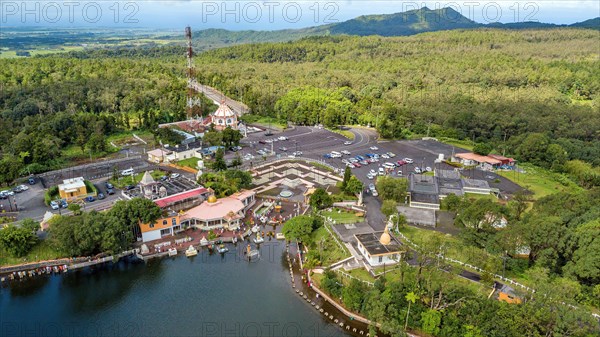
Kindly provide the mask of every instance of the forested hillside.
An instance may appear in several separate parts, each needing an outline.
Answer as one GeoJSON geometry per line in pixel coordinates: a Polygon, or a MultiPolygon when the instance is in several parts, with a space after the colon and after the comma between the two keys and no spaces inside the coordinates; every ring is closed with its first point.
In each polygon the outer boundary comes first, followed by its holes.
{"type": "MultiPolygon", "coordinates": [[[[369,124],[376,127],[384,137],[399,138],[421,135],[469,139],[489,143],[497,149],[518,155],[515,146],[531,133],[540,133],[545,147],[552,141],[569,150],[569,159],[581,159],[599,164],[600,112],[600,63],[596,43],[600,35],[599,31],[568,29],[545,31],[510,31],[485,29],[476,31],[446,31],[399,38],[365,37],[314,37],[291,43],[239,46],[205,52],[196,61],[201,81],[224,90],[235,97],[241,97],[255,113],[276,116],[296,123],[309,124],[323,123],[329,126],[340,124],[369,124]]],[[[523,159],[552,163],[552,158],[535,158],[544,152],[523,150],[523,159]]]]}
{"type": "MultiPolygon", "coordinates": [[[[546,167],[561,167],[568,159],[579,159],[596,165],[600,164],[600,64],[597,46],[600,31],[566,29],[511,31],[491,29],[427,33],[409,37],[309,37],[296,42],[244,45],[209,51],[198,55],[195,60],[199,80],[244,101],[257,114],[273,116],[299,124],[361,124],[375,126],[386,138],[405,138],[423,135],[472,140],[488,144],[491,148],[546,167]]],[[[9,181],[33,163],[36,172],[56,166],[48,158],[60,159],[55,156],[57,149],[74,144],[84,147],[94,132],[100,137],[113,129],[151,128],[159,122],[180,118],[184,115],[185,77],[185,59],[178,56],[177,48],[154,48],[151,53],[135,53],[130,50],[83,52],[43,58],[0,60],[0,110],[2,115],[0,137],[4,159],[2,163],[9,181]]]]}

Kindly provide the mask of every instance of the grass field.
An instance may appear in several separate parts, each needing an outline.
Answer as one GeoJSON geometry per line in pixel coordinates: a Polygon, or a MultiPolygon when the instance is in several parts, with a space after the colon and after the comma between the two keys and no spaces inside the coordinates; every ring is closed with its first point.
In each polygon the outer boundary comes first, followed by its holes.
{"type": "Polygon", "coordinates": [[[329,131],[339,134],[353,141],[355,138],[355,134],[348,130],[330,129],[328,128],[329,131]]]}
{"type": "Polygon", "coordinates": [[[321,215],[332,218],[333,221],[338,224],[352,224],[362,222],[364,221],[364,218],[356,215],[356,212],[348,212],[344,210],[334,208],[333,211],[321,211],[321,215]]]}
{"type": "Polygon", "coordinates": [[[474,146],[472,141],[466,140],[459,140],[447,138],[439,138],[438,140],[443,143],[467,150],[472,151],[474,146]]]}
{"type": "Polygon", "coordinates": [[[518,166],[526,172],[522,173],[511,171],[497,171],[498,174],[530,190],[534,193],[534,198],[538,199],[544,196],[564,191],[577,191],[582,189],[568,178],[535,166],[527,164],[522,164],[518,166]]]}
{"type": "Polygon", "coordinates": [[[311,235],[312,240],[314,243],[312,249],[317,249],[324,253],[324,258],[321,264],[324,266],[327,266],[350,256],[350,253],[343,246],[341,247],[337,244],[334,237],[331,236],[324,226],[314,231],[311,235]]]}
{"type": "Polygon", "coordinates": [[[39,261],[50,260],[60,258],[65,256],[59,252],[60,251],[55,250],[47,240],[42,240],[38,242],[26,256],[20,258],[16,258],[8,255],[4,250],[0,250],[0,265],[4,266],[39,261]]]}
{"type": "Polygon", "coordinates": [[[283,130],[287,128],[287,122],[283,122],[275,118],[271,117],[262,116],[247,114],[242,116],[242,121],[249,124],[253,124],[264,127],[268,127],[274,129],[283,130]]]}
{"type": "MultiPolygon", "coordinates": [[[[122,177],[122,176],[118,179],[111,179],[110,182],[116,187],[121,189],[129,185],[134,185],[138,184],[141,180],[144,174],[144,172],[132,176],[128,176],[122,177]]],[[[167,174],[165,172],[158,170],[150,172],[151,176],[156,180],[160,179],[163,176],[167,174]]]]}
{"type": "Polygon", "coordinates": [[[187,159],[181,160],[177,162],[177,165],[182,166],[186,166],[197,170],[198,169],[197,164],[200,159],[198,158],[193,157],[187,159]]]}

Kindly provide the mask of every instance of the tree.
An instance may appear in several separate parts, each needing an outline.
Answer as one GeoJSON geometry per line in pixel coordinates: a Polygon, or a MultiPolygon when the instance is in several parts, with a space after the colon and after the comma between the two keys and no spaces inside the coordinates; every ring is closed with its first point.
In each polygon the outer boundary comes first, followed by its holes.
{"type": "Polygon", "coordinates": [[[486,143],[477,143],[473,148],[473,152],[480,155],[487,156],[493,149],[493,148],[490,144],[486,143]]]}
{"type": "Polygon", "coordinates": [[[215,130],[210,130],[206,132],[205,132],[203,136],[203,142],[212,146],[218,146],[222,145],[223,141],[223,134],[215,130]]]}
{"type": "Polygon", "coordinates": [[[344,192],[346,189],[346,187],[349,180],[352,175],[351,173],[351,169],[347,166],[346,165],[344,172],[343,180],[342,183],[341,188],[344,192]]]}
{"type": "Polygon", "coordinates": [[[463,200],[462,198],[452,193],[451,193],[445,197],[442,201],[442,207],[447,210],[450,211],[456,212],[461,207],[463,200]]]}
{"type": "Polygon", "coordinates": [[[407,180],[402,178],[394,178],[390,176],[383,176],[378,178],[376,185],[379,194],[383,200],[394,200],[398,202],[404,202],[406,196],[408,185],[407,180]]]}
{"type": "Polygon", "coordinates": [[[240,140],[244,137],[243,136],[239,130],[234,130],[229,126],[222,131],[222,142],[227,146],[239,145],[240,140]]]}
{"type": "Polygon", "coordinates": [[[305,244],[309,244],[311,241],[310,235],[314,229],[315,223],[315,218],[308,216],[304,215],[300,215],[289,220],[285,222],[283,227],[282,232],[285,236],[287,240],[297,240],[305,244]]]}
{"type": "Polygon", "coordinates": [[[309,204],[315,209],[321,209],[326,208],[331,206],[333,202],[331,196],[322,188],[317,188],[314,192],[310,197],[309,204]]]}
{"type": "Polygon", "coordinates": [[[81,214],[81,206],[79,204],[75,203],[72,203],[68,205],[68,209],[73,212],[74,215],[78,215],[81,214]]]}
{"type": "Polygon", "coordinates": [[[21,227],[24,228],[28,229],[34,233],[36,233],[39,229],[40,231],[40,223],[30,218],[25,218],[21,223],[21,227]]]}
{"type": "Polygon", "coordinates": [[[234,158],[233,158],[231,162],[231,166],[237,168],[242,165],[242,159],[239,154],[238,152],[234,158]]]}
{"type": "Polygon", "coordinates": [[[345,190],[348,193],[354,195],[359,194],[363,189],[363,185],[361,181],[357,178],[355,176],[351,176],[347,183],[345,190]]]}
{"type": "Polygon", "coordinates": [[[408,324],[408,320],[410,312],[411,304],[414,304],[419,298],[419,296],[415,294],[415,293],[411,291],[412,292],[408,292],[405,297],[408,303],[408,307],[406,317],[404,328],[406,331],[408,324]]]}
{"type": "Polygon", "coordinates": [[[356,279],[352,279],[349,285],[342,289],[342,299],[345,305],[352,311],[359,312],[362,307],[363,303],[364,297],[366,290],[362,282],[356,279]]]}
{"type": "Polygon", "coordinates": [[[27,254],[37,242],[37,238],[30,228],[17,227],[13,225],[9,225],[0,231],[0,245],[10,254],[15,257],[21,257],[27,254]]]}
{"type": "Polygon", "coordinates": [[[211,168],[215,171],[222,171],[227,169],[227,165],[224,158],[224,151],[222,148],[218,148],[220,149],[217,149],[213,163],[211,164],[211,168]]]}
{"type": "Polygon", "coordinates": [[[423,331],[429,334],[436,336],[439,334],[442,317],[441,313],[437,310],[427,310],[429,311],[422,312],[421,315],[422,327],[423,331]]]}
{"type": "Polygon", "coordinates": [[[569,260],[564,268],[567,274],[574,276],[581,281],[591,285],[600,284],[600,235],[600,220],[593,220],[577,228],[573,236],[572,246],[568,252],[569,260]]]}
{"type": "Polygon", "coordinates": [[[397,209],[397,205],[396,201],[392,200],[384,200],[381,207],[381,212],[385,215],[386,219],[389,219],[391,215],[396,214],[398,213],[397,209]]]}

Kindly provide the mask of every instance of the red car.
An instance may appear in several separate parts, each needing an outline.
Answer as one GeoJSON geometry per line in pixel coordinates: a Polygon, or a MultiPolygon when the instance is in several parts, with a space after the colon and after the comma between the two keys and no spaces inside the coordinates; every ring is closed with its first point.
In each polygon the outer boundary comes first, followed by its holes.
{"type": "Polygon", "coordinates": [[[358,162],[357,163],[353,163],[354,167],[356,168],[360,168],[361,166],[358,162]]]}
{"type": "Polygon", "coordinates": [[[407,163],[407,162],[403,160],[399,160],[398,162],[397,160],[397,164],[400,166],[406,165],[407,163]]]}

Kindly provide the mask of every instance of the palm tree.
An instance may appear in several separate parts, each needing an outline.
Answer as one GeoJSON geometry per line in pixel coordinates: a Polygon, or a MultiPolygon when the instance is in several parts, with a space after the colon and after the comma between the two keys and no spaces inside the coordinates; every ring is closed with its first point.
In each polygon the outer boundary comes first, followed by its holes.
{"type": "Polygon", "coordinates": [[[419,299],[419,296],[417,295],[413,292],[408,292],[405,297],[408,302],[408,309],[405,322],[404,330],[406,330],[407,329],[409,313],[410,313],[410,309],[411,303],[415,304],[415,301],[419,299]]]}

